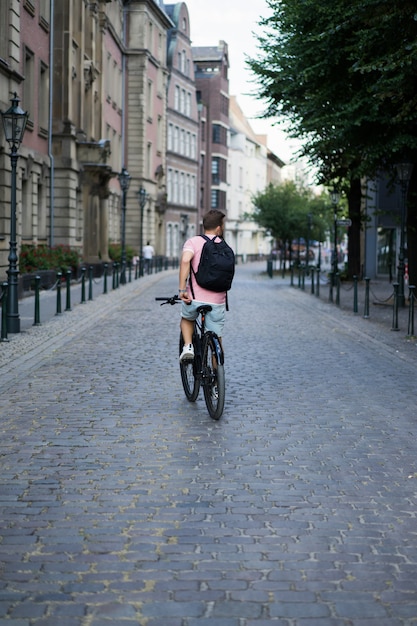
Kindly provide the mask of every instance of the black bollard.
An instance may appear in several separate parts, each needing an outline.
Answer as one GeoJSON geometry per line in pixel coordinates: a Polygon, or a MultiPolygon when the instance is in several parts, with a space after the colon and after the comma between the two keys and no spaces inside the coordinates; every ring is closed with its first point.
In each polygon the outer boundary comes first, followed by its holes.
{"type": "Polygon", "coordinates": [[[370,282],[370,278],[365,277],[365,296],[364,313],[363,317],[366,319],[369,318],[369,298],[370,282]]]}
{"type": "Polygon", "coordinates": [[[36,326],[40,325],[40,283],[41,279],[40,276],[36,276],[35,279],[35,298],[34,319],[34,324],[32,325],[36,326]]]}
{"type": "Polygon", "coordinates": [[[313,267],[311,267],[311,294],[314,295],[315,289],[315,268],[313,267]]]}
{"type": "Polygon", "coordinates": [[[358,279],[356,275],[353,276],[354,285],[353,283],[354,291],[353,313],[358,313],[358,279]]]}
{"type": "Polygon", "coordinates": [[[93,300],[93,266],[90,265],[89,268],[89,291],[88,300],[91,301],[93,300]]]}
{"type": "Polygon", "coordinates": [[[414,336],[414,310],[415,290],[415,286],[410,284],[409,289],[409,312],[408,331],[408,335],[410,336],[414,336]]]}
{"type": "Polygon", "coordinates": [[[113,263],[112,270],[112,289],[114,290],[116,287],[116,263],[113,263]]]}
{"type": "Polygon", "coordinates": [[[71,279],[71,274],[72,274],[71,270],[67,270],[66,275],[66,311],[71,311],[71,293],[70,289],[71,279]]]}
{"type": "Polygon", "coordinates": [[[4,342],[8,341],[7,320],[7,301],[8,285],[7,281],[2,283],[1,311],[1,334],[0,341],[4,342]]]}
{"type": "Polygon", "coordinates": [[[399,295],[398,290],[399,292],[399,283],[393,283],[394,291],[393,313],[392,331],[399,331],[398,318],[399,295]]]}
{"type": "Polygon", "coordinates": [[[321,271],[320,267],[317,267],[317,275],[316,292],[316,296],[319,297],[320,295],[320,275],[321,271]]]}
{"type": "Polygon", "coordinates": [[[107,272],[108,264],[106,263],[104,263],[103,283],[103,294],[107,294],[107,272]]]}
{"type": "Polygon", "coordinates": [[[56,311],[56,315],[60,315],[62,313],[61,300],[61,286],[62,272],[57,272],[57,277],[56,282],[57,292],[56,311]]]}
{"type": "Polygon", "coordinates": [[[131,283],[132,281],[132,264],[130,260],[128,263],[128,282],[131,283]]]}
{"type": "Polygon", "coordinates": [[[83,267],[81,269],[81,304],[86,302],[85,291],[85,277],[86,269],[87,268],[83,267]]]}
{"type": "Polygon", "coordinates": [[[329,275],[330,279],[329,284],[329,302],[333,303],[333,295],[334,277],[333,272],[330,272],[329,275]]]}

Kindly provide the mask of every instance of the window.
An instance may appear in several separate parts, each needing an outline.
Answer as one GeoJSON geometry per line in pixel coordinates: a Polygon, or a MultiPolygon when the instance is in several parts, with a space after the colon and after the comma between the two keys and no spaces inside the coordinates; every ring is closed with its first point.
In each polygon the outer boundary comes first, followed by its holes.
{"type": "Polygon", "coordinates": [[[180,89],[178,85],[176,87],[175,85],[174,104],[174,109],[178,111],[180,107],[180,89]]]}
{"type": "Polygon", "coordinates": [[[37,209],[38,225],[38,239],[47,239],[47,213],[46,190],[45,185],[38,182],[37,191],[37,195],[38,205],[37,209]]]}
{"type": "Polygon", "coordinates": [[[179,140],[180,134],[180,130],[178,126],[175,126],[174,133],[174,151],[177,153],[179,153],[179,148],[180,138],[179,140]]]}
{"type": "Polygon", "coordinates": [[[226,167],[227,163],[225,159],[220,157],[212,157],[212,184],[217,186],[221,182],[226,180],[226,167]]]}
{"type": "Polygon", "coordinates": [[[219,158],[215,156],[212,160],[212,184],[217,185],[220,183],[220,167],[219,158]]]}
{"type": "Polygon", "coordinates": [[[185,202],[185,175],[182,171],[180,175],[180,195],[179,200],[181,204],[184,204],[185,202]]]}
{"type": "Polygon", "coordinates": [[[47,133],[48,127],[48,119],[49,103],[48,99],[49,93],[49,77],[48,68],[42,62],[40,65],[39,98],[38,99],[39,103],[38,107],[39,111],[39,118],[38,122],[39,126],[39,130],[47,133]]]}
{"type": "Polygon", "coordinates": [[[147,113],[148,119],[152,119],[153,101],[153,84],[151,80],[148,80],[147,91],[147,113]]]}
{"type": "Polygon", "coordinates": [[[41,22],[45,22],[44,23],[49,25],[50,19],[50,0],[40,0],[40,14],[41,22]]]}
{"type": "Polygon", "coordinates": [[[146,158],[147,156],[146,163],[146,173],[147,177],[151,177],[152,159],[152,144],[150,141],[147,145],[147,151],[146,158]]]}
{"type": "Polygon", "coordinates": [[[174,203],[178,203],[179,197],[179,173],[176,169],[174,172],[173,185],[173,201],[174,203]]]}
{"type": "Polygon", "coordinates": [[[212,209],[219,208],[219,190],[213,190],[215,189],[211,190],[211,207],[212,209]]]}
{"type": "Polygon", "coordinates": [[[211,192],[211,208],[216,209],[223,209],[224,211],[226,204],[226,193],[220,190],[216,189],[212,189],[211,192]]]}
{"type": "Polygon", "coordinates": [[[25,239],[31,239],[33,236],[32,211],[32,199],[30,191],[31,190],[32,180],[30,176],[28,179],[22,181],[22,237],[25,239]]]}
{"type": "Polygon", "coordinates": [[[30,50],[26,48],[25,52],[24,71],[25,79],[23,83],[23,102],[28,103],[33,102],[34,86],[35,77],[34,76],[34,54],[30,50]]]}
{"type": "Polygon", "coordinates": [[[227,135],[225,127],[221,126],[220,124],[216,124],[214,123],[212,127],[212,139],[213,143],[222,144],[222,145],[226,145],[226,141],[227,135]]]}
{"type": "Polygon", "coordinates": [[[174,128],[172,123],[169,123],[168,128],[167,144],[168,150],[173,150],[173,140],[174,128]]]}
{"type": "Polygon", "coordinates": [[[161,154],[163,147],[163,123],[162,116],[158,114],[157,129],[157,152],[161,154]]]}

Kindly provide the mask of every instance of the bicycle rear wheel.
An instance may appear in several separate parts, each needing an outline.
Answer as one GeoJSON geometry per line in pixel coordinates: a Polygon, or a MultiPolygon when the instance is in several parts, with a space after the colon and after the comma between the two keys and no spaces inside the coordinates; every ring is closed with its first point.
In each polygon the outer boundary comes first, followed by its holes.
{"type": "MultiPolygon", "coordinates": [[[[198,355],[196,354],[193,360],[185,360],[180,363],[181,378],[185,394],[187,398],[190,402],[194,402],[197,398],[199,393],[201,380],[199,376],[197,376],[198,368],[198,355]]],[[[179,354],[181,354],[184,344],[182,333],[180,333],[179,350],[179,354]]]]}
{"type": "Polygon", "coordinates": [[[220,362],[218,357],[221,353],[221,349],[218,338],[212,336],[207,338],[204,346],[203,357],[203,390],[207,409],[212,419],[219,420],[223,412],[225,399],[225,380],[224,365],[220,362]]]}

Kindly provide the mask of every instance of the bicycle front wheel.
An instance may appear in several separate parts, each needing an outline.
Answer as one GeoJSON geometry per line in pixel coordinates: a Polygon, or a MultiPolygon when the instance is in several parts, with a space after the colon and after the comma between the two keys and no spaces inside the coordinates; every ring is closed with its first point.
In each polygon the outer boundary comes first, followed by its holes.
{"type": "MultiPolygon", "coordinates": [[[[180,362],[180,366],[181,378],[185,394],[187,398],[190,402],[194,402],[198,396],[200,388],[200,378],[197,374],[198,368],[197,362],[198,356],[196,354],[193,360],[187,360],[180,362]]],[[[179,354],[181,354],[184,344],[182,335],[180,332],[179,350],[179,354]]]]}
{"type": "Polygon", "coordinates": [[[223,412],[225,399],[225,379],[224,366],[221,359],[218,358],[222,353],[218,338],[213,336],[206,339],[203,354],[203,390],[207,409],[211,417],[216,420],[220,419],[223,412]]]}

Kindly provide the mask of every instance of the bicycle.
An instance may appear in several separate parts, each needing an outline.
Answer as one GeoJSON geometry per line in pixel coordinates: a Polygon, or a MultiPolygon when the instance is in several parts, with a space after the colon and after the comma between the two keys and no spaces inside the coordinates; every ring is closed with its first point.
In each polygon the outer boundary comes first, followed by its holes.
{"type": "MultiPolygon", "coordinates": [[[[220,340],[216,333],[205,329],[205,315],[213,308],[209,305],[201,305],[198,309],[199,316],[195,321],[193,337],[194,358],[180,362],[180,370],[182,383],[186,397],[191,402],[195,402],[198,397],[201,385],[203,388],[204,397],[208,412],[212,419],[219,420],[224,410],[225,392],[224,354],[220,340]]],[[[156,297],[156,301],[162,301],[161,306],[168,304],[174,305],[182,300],[176,295],[172,297],[156,297]]],[[[181,354],[184,344],[182,333],[180,333],[179,348],[179,354],[181,354]]]]}

